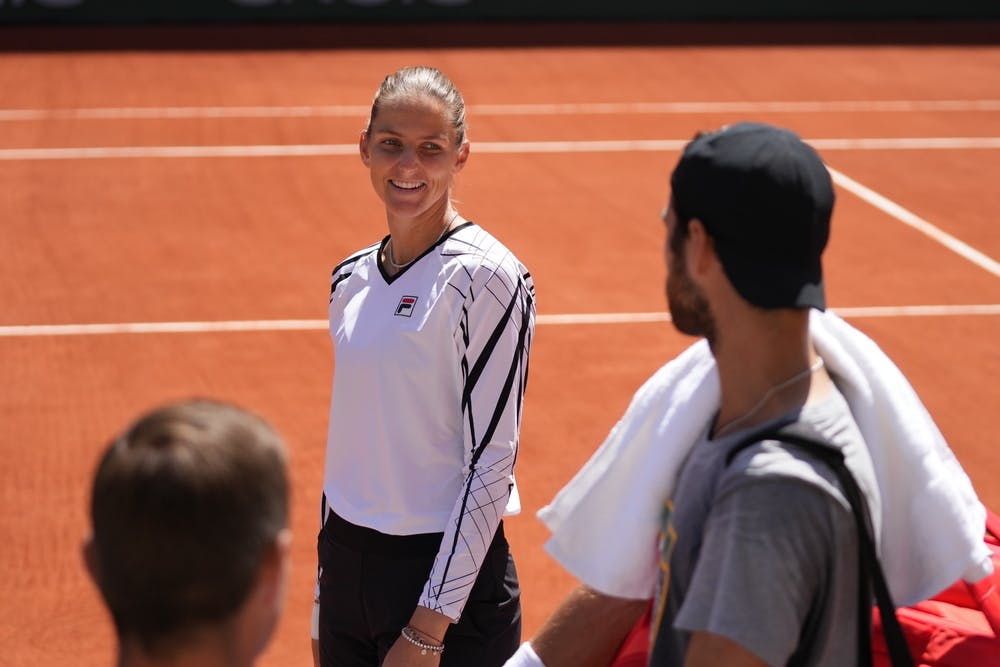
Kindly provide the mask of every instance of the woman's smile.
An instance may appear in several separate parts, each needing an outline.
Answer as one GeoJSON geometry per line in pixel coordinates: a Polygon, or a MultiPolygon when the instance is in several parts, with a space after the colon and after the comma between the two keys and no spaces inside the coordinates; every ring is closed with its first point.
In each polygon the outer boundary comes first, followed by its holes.
{"type": "Polygon", "coordinates": [[[425,182],[419,181],[391,179],[388,181],[394,188],[406,191],[413,191],[422,188],[426,186],[425,182]]]}

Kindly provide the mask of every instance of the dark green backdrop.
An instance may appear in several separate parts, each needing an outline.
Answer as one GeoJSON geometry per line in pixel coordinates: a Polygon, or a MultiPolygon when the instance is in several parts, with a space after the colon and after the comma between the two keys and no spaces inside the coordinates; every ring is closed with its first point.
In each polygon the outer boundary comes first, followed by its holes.
{"type": "Polygon", "coordinates": [[[799,20],[833,19],[850,20],[913,19],[1000,19],[1000,0],[599,0],[563,1],[541,0],[0,0],[0,23],[97,23],[110,24],[148,23],[380,21],[457,20],[461,21],[504,20],[697,20],[729,19],[742,20],[780,19],[799,20]]]}

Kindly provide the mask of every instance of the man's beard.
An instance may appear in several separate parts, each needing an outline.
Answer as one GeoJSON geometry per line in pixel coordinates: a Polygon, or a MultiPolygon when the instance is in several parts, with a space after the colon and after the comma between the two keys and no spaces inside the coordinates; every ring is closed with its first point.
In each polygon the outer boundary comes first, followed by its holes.
{"type": "Polygon", "coordinates": [[[716,325],[707,299],[701,288],[693,282],[688,273],[685,260],[681,252],[671,252],[666,289],[669,308],[673,325],[680,332],[688,335],[705,337],[711,346],[716,341],[716,325]]]}

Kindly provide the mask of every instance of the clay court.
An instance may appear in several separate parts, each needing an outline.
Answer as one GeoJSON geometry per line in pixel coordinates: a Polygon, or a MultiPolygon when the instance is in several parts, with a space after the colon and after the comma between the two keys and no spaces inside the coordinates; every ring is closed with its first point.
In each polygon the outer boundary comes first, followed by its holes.
{"type": "Polygon", "coordinates": [[[826,265],[830,308],[873,337],[908,375],[989,507],[1000,510],[1000,456],[995,423],[1000,397],[1000,225],[1000,46],[975,44],[821,44],[509,46],[398,48],[24,51],[0,53],[0,286],[0,446],[3,452],[0,573],[0,666],[107,665],[113,660],[113,631],[80,559],[91,473],[105,441],[137,413],[163,401],[194,395],[221,397],[261,412],[287,437],[293,456],[294,573],[286,614],[261,665],[275,667],[309,665],[308,633],[320,488],[333,357],[325,322],[330,269],[342,258],[385,234],[384,215],[355,149],[374,89],[385,74],[407,64],[437,65],[457,83],[468,103],[473,156],[458,180],[459,210],[512,247],[533,273],[540,305],[517,472],[525,512],[505,522],[522,578],[526,637],[536,629],[573,582],[542,550],[546,532],[535,515],[599,445],[645,377],[693,341],[674,333],[664,313],[661,210],[667,195],[668,173],[685,141],[696,131],[747,118],[788,126],[816,145],[833,171],[838,196],[826,265]]]}

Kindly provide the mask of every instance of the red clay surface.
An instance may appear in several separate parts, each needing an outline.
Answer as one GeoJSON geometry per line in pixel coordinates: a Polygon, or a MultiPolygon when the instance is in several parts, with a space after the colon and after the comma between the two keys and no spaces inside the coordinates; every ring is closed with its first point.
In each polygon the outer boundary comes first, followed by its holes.
{"type": "MultiPolygon", "coordinates": [[[[487,227],[517,252],[536,276],[540,314],[662,312],[662,228],[658,218],[676,152],[540,153],[476,153],[476,142],[685,139],[698,130],[749,117],[791,126],[808,138],[1000,137],[1000,111],[790,112],[518,115],[474,112],[476,105],[661,102],[735,102],[1000,99],[1000,48],[975,46],[701,47],[696,46],[332,51],[1,54],[0,83],[6,109],[66,110],[78,108],[367,105],[381,76],[407,63],[439,65],[460,85],[472,110],[473,156],[456,193],[462,213],[487,227]]],[[[325,318],[329,269],[344,256],[384,234],[382,214],[357,157],[0,160],[0,282],[4,287],[0,325],[325,318]]],[[[295,566],[285,615],[262,666],[308,665],[307,631],[332,355],[325,331],[0,337],[1,501],[0,666],[107,665],[114,659],[111,627],[79,559],[91,472],[105,440],[140,411],[172,398],[204,394],[232,400],[261,412],[284,433],[293,450],[295,566]]],[[[538,326],[517,475],[526,511],[506,523],[523,582],[526,637],[535,630],[574,582],[541,550],[546,532],[534,515],[598,446],[645,377],[689,343],[664,323],[538,326]]],[[[994,441],[1000,367],[1000,315],[859,318],[851,321],[875,338],[910,377],[988,505],[1000,509],[1000,455],[994,441]]],[[[828,296],[832,307],[999,304],[1000,279],[847,192],[840,189],[828,257],[828,296]]],[[[1000,255],[997,149],[824,151],[829,164],[995,259],[1000,255]]],[[[62,117],[0,121],[0,149],[105,146],[353,144],[365,117],[95,120],[62,117]]]]}

